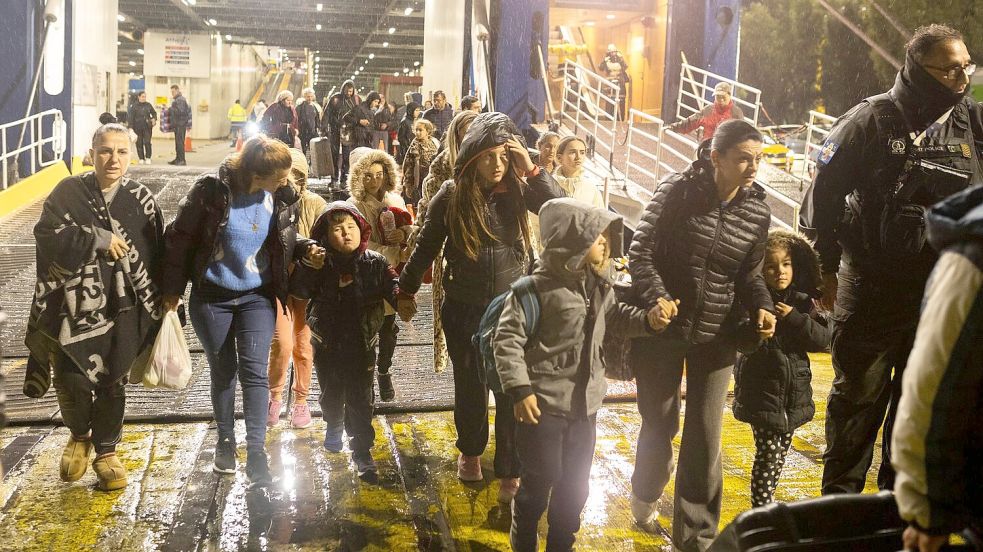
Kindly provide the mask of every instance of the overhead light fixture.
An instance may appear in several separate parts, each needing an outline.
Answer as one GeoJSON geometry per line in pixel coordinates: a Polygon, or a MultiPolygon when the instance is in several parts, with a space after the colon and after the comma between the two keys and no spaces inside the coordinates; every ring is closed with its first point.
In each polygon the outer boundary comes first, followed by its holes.
{"type": "Polygon", "coordinates": [[[374,53],[370,53],[368,57],[369,60],[374,59],[375,55],[374,53]]]}
{"type": "Polygon", "coordinates": [[[404,66],[403,71],[404,75],[405,73],[409,73],[409,69],[405,67],[404,66]]]}
{"type": "Polygon", "coordinates": [[[420,63],[419,61],[415,61],[414,63],[414,67],[419,67],[420,63]]]}
{"type": "Polygon", "coordinates": [[[120,46],[122,44],[121,41],[117,41],[117,46],[120,46]]]}
{"type": "Polygon", "coordinates": [[[414,7],[407,7],[404,11],[404,15],[407,16],[411,15],[414,9],[412,8],[414,7]]]}
{"type": "Polygon", "coordinates": [[[396,77],[400,76],[399,75],[399,73],[397,72],[395,72],[392,74],[396,77]]]}
{"type": "Polygon", "coordinates": [[[136,66],[136,62],[131,60],[131,61],[128,62],[131,67],[135,67],[136,66]]]}
{"type": "Polygon", "coordinates": [[[387,42],[383,42],[383,46],[384,48],[388,48],[389,46],[389,42],[385,41],[387,42]]]}
{"type": "Polygon", "coordinates": [[[589,20],[584,22],[585,25],[591,27],[595,26],[595,21],[591,20],[589,20]]]}
{"type": "Polygon", "coordinates": [[[360,72],[356,70],[354,73],[355,77],[356,76],[360,74],[360,72]]]}
{"type": "Polygon", "coordinates": [[[214,19],[212,18],[207,21],[211,24],[209,25],[215,26],[217,25],[217,21],[214,19]]]}
{"type": "Polygon", "coordinates": [[[129,76],[131,77],[135,76],[135,73],[133,72],[129,72],[129,76]]]}
{"type": "Polygon", "coordinates": [[[117,18],[119,22],[124,22],[126,21],[126,17],[123,15],[118,13],[117,18]]]}
{"type": "Polygon", "coordinates": [[[322,11],[323,9],[323,4],[321,3],[317,3],[316,6],[316,10],[318,11],[322,11]]]}
{"type": "Polygon", "coordinates": [[[226,34],[225,37],[226,40],[229,41],[233,38],[232,37],[230,34],[226,34]]]}
{"type": "Polygon", "coordinates": [[[607,14],[606,17],[606,19],[611,20],[613,20],[617,17],[613,14],[607,14]]]}
{"type": "Polygon", "coordinates": [[[322,25],[319,23],[315,25],[316,30],[320,31],[322,29],[322,25]]]}
{"type": "Polygon", "coordinates": [[[321,59],[318,55],[316,58],[315,56],[315,61],[318,62],[320,62],[321,59]]]}
{"type": "Polygon", "coordinates": [[[138,48],[137,51],[138,54],[142,55],[146,54],[145,53],[144,49],[140,48],[138,48]]]}
{"type": "Polygon", "coordinates": [[[187,3],[192,6],[196,5],[196,0],[187,0],[187,3]]]}
{"type": "Polygon", "coordinates": [[[364,71],[364,66],[360,66],[359,69],[359,71],[364,71]]]}
{"type": "Polygon", "coordinates": [[[396,28],[395,27],[391,27],[388,29],[388,33],[390,34],[394,34],[396,30],[396,28]]]}

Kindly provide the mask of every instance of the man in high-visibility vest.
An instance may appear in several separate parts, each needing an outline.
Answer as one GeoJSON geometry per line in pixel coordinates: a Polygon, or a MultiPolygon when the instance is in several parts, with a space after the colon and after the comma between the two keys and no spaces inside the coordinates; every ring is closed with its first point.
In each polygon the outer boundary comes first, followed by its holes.
{"type": "Polygon", "coordinates": [[[227,116],[230,122],[230,130],[231,140],[230,147],[235,147],[239,133],[246,123],[247,117],[247,113],[241,104],[238,98],[228,111],[227,116]]]}

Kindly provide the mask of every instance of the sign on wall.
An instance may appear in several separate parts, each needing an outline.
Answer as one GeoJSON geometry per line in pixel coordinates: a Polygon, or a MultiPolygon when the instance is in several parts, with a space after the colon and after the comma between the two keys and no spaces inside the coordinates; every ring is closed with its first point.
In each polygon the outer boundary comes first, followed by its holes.
{"type": "Polygon", "coordinates": [[[148,75],[175,77],[208,78],[210,74],[211,43],[208,36],[203,34],[179,34],[148,31],[145,36],[144,43],[145,56],[144,61],[144,73],[148,75]]]}

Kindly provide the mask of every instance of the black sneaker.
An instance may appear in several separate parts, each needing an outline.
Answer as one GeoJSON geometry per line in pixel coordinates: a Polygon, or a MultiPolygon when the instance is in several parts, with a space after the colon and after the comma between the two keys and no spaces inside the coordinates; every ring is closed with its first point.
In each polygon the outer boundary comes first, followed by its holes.
{"type": "Polygon", "coordinates": [[[273,480],[269,470],[267,458],[265,453],[256,453],[247,455],[247,475],[249,482],[248,488],[251,490],[267,488],[272,486],[273,480]]]}
{"type": "Polygon", "coordinates": [[[215,451],[213,469],[214,472],[224,474],[234,474],[236,471],[236,447],[234,441],[230,438],[219,439],[219,441],[216,446],[215,451]]]}
{"type": "Polygon", "coordinates": [[[380,399],[384,402],[389,402],[394,400],[395,396],[395,391],[392,382],[392,377],[390,373],[377,372],[377,376],[379,388],[380,399]]]}
{"type": "Polygon", "coordinates": [[[374,483],[378,481],[377,467],[371,455],[370,451],[363,451],[352,453],[352,459],[356,467],[359,479],[369,483],[374,483]]]}

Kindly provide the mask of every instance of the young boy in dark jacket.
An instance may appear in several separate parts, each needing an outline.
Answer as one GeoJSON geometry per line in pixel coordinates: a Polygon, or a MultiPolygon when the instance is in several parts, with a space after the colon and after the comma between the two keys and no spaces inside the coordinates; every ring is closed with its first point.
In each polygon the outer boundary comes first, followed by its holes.
{"type": "Polygon", "coordinates": [[[763,342],[758,336],[757,329],[746,322],[739,332],[739,355],[735,369],[735,398],[733,410],[736,418],[751,425],[756,447],[756,452],[751,475],[751,500],[754,508],[771,502],[791,442],[793,431],[813,418],[815,412],[808,352],[825,352],[830,345],[830,334],[823,319],[816,312],[812,299],[818,296],[820,277],[818,256],[806,240],[798,234],[779,230],[769,233],[762,275],[776,305],[777,323],[774,337],[763,342]]]}
{"type": "Polygon", "coordinates": [[[570,550],[580,526],[580,516],[588,495],[590,469],[594,452],[596,412],[600,407],[607,387],[601,345],[607,329],[627,337],[642,337],[668,325],[668,311],[656,306],[649,312],[617,302],[610,279],[612,248],[621,256],[622,220],[617,214],[564,197],[546,202],[539,213],[544,250],[532,277],[541,313],[534,336],[525,334],[525,315],[519,299],[512,295],[505,303],[493,340],[497,369],[505,392],[515,400],[516,445],[521,463],[521,485],[512,503],[511,545],[514,551],[537,551],[537,524],[549,505],[547,550],[570,550]]]}
{"type": "Polygon", "coordinates": [[[327,425],[324,446],[329,452],[342,452],[342,431],[349,435],[352,458],[361,479],[371,482],[377,480],[377,470],[370,451],[375,437],[372,421],[374,399],[373,378],[376,346],[385,315],[384,301],[396,305],[398,275],[382,254],[366,249],[372,228],[354,206],[345,202],[332,202],[314,224],[310,237],[326,248],[327,256],[323,267],[319,270],[300,264],[290,279],[290,295],[309,301],[306,311],[314,348],[314,363],[321,389],[320,403],[323,417],[327,425]]]}

